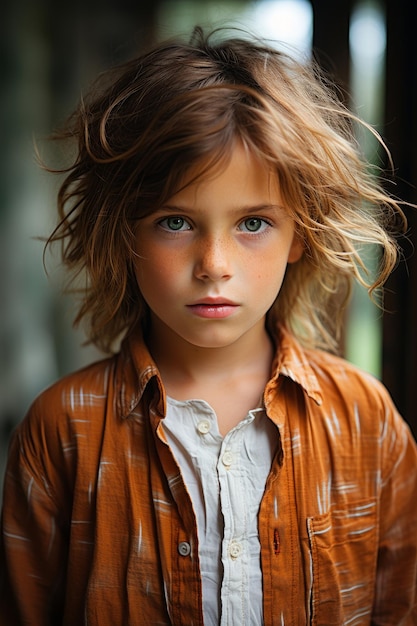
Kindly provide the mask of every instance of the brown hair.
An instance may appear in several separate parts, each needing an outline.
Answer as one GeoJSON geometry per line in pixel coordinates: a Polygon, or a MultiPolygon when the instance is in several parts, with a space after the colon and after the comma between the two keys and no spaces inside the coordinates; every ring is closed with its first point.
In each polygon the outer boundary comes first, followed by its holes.
{"type": "Polygon", "coordinates": [[[305,345],[334,350],[341,317],[329,308],[334,297],[346,301],[355,278],[372,292],[377,292],[395,266],[398,252],[393,232],[395,224],[405,227],[405,219],[396,201],[385,193],[361,157],[351,128],[354,117],[338,100],[333,89],[329,88],[314,64],[301,64],[262,42],[240,38],[218,40],[196,29],[189,44],[178,41],[167,42],[99,78],[87,99],[83,99],[60,138],[77,140],[76,157],[68,168],[59,170],[67,175],[58,194],[60,222],[47,242],[61,241],[63,261],[76,275],[81,272],[87,281],[75,323],[86,317],[90,322],[90,340],[107,351],[117,338],[145,318],[146,309],[134,275],[134,234],[137,221],[163,204],[177,189],[192,164],[203,163],[206,171],[228,157],[237,138],[242,141],[278,175],[281,192],[304,245],[304,255],[297,263],[290,265],[282,289],[269,314],[269,321],[278,322],[291,329],[305,345]],[[365,244],[378,244],[382,250],[377,277],[369,280],[360,252],[365,244]]]}

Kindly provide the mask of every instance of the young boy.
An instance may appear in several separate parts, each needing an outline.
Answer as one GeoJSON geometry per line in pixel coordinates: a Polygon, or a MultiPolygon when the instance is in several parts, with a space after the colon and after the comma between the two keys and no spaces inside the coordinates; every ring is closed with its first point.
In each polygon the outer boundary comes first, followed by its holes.
{"type": "Polygon", "coordinates": [[[118,352],[56,383],[37,398],[11,440],[2,517],[0,624],[10,626],[269,625],[416,625],[417,519],[417,455],[414,440],[381,384],[334,354],[340,317],[353,279],[368,284],[360,253],[363,246],[376,243],[381,249],[380,272],[369,288],[378,291],[396,263],[397,249],[391,224],[404,220],[397,203],[383,192],[359,155],[350,128],[351,117],[313,70],[258,42],[230,39],[213,43],[197,29],[190,44],[172,42],[159,46],[100,81],[79,108],[65,136],[77,140],[77,153],[59,193],[60,224],[49,240],[62,242],[64,263],[87,279],[78,319],[90,319],[90,340],[109,350],[122,338],[118,352]]]}

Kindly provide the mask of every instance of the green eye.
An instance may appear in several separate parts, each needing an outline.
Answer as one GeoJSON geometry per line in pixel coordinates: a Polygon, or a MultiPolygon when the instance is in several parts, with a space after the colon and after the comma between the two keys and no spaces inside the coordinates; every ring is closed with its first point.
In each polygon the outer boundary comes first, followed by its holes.
{"type": "Polygon", "coordinates": [[[262,229],[265,224],[265,223],[262,219],[254,217],[253,217],[246,219],[242,224],[243,229],[249,232],[257,232],[262,229]]]}
{"type": "Polygon", "coordinates": [[[171,230],[180,230],[183,228],[184,224],[185,223],[183,218],[179,217],[173,217],[171,218],[166,219],[167,225],[171,230]]]}
{"type": "Polygon", "coordinates": [[[262,233],[268,229],[271,225],[266,219],[254,216],[253,217],[249,217],[243,220],[239,225],[238,229],[245,233],[254,233],[258,234],[262,233]]]}
{"type": "Polygon", "coordinates": [[[245,221],[245,227],[246,227],[248,231],[254,232],[258,231],[261,227],[262,225],[262,221],[258,218],[251,218],[246,220],[245,221]]]}
{"type": "Polygon", "coordinates": [[[183,218],[179,216],[173,216],[165,218],[159,222],[160,226],[165,229],[171,231],[175,231],[190,230],[190,226],[187,221],[183,218]]]}

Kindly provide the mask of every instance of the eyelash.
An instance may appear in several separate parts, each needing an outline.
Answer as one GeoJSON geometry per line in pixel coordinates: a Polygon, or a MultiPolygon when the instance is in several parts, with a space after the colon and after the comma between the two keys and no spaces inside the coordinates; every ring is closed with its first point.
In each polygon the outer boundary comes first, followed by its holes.
{"type": "Polygon", "coordinates": [[[251,221],[257,221],[261,223],[261,225],[260,229],[254,231],[250,230],[243,231],[243,232],[252,234],[256,234],[260,235],[264,233],[268,228],[272,227],[272,223],[264,218],[256,216],[251,216],[247,218],[246,218],[239,223],[239,227],[244,224],[251,221]]]}
{"type": "MultiPolygon", "coordinates": [[[[169,216],[171,217],[166,217],[158,221],[157,225],[164,230],[170,233],[174,233],[186,232],[193,229],[187,220],[187,219],[181,216],[169,216]],[[182,221],[181,228],[169,228],[168,223],[171,220],[178,220],[182,221]],[[183,226],[188,224],[188,227],[184,229],[183,226]]],[[[265,230],[273,225],[270,221],[262,217],[255,216],[251,216],[244,219],[241,222],[240,221],[238,227],[241,231],[240,227],[246,223],[252,221],[259,221],[261,224],[261,228],[257,230],[246,230],[241,232],[249,233],[254,235],[258,235],[263,234],[265,230]]]]}
{"type": "Polygon", "coordinates": [[[172,233],[183,232],[184,232],[184,229],[180,228],[181,229],[172,229],[167,226],[167,223],[171,220],[182,220],[183,224],[188,224],[189,227],[185,229],[186,231],[191,230],[191,227],[186,219],[181,216],[169,216],[171,217],[166,217],[162,219],[157,222],[157,225],[161,227],[162,229],[172,233]],[[165,223],[166,225],[163,224],[165,223]]]}

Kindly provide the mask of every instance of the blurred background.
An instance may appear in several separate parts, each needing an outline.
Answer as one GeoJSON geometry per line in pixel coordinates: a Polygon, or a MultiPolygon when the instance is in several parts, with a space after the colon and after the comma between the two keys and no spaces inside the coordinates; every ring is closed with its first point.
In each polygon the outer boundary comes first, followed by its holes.
{"type": "MultiPolygon", "coordinates": [[[[217,2],[208,0],[74,0],[70,3],[53,0],[7,0],[2,6],[0,49],[1,90],[0,109],[0,269],[0,480],[3,472],[8,438],[13,427],[21,420],[35,395],[61,375],[101,356],[92,348],[83,346],[83,333],[72,329],[74,304],[70,297],[61,295],[64,279],[55,257],[47,255],[48,277],[43,269],[43,244],[38,238],[49,234],[55,223],[55,196],[59,180],[41,171],[34,157],[34,141],[38,142],[44,158],[51,156],[43,139],[61,124],[76,105],[82,93],[101,70],[131,57],[152,41],[178,33],[187,35],[196,23],[206,27],[236,25],[279,42],[304,59],[313,54],[339,84],[348,104],[364,119],[380,131],[393,155],[398,182],[390,190],[409,202],[416,203],[417,163],[417,49],[414,43],[417,20],[410,0],[271,0],[217,2]]],[[[411,241],[403,240],[406,262],[401,263],[389,283],[385,303],[388,313],[382,314],[359,288],[355,293],[346,319],[344,356],[384,381],[403,415],[417,434],[416,361],[417,354],[416,261],[411,255],[416,238],[416,216],[410,208],[411,241]]],[[[384,165],[384,156],[370,137],[360,137],[365,152],[377,165],[384,165]]],[[[370,263],[377,263],[377,255],[370,251],[370,263]]]]}

